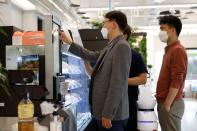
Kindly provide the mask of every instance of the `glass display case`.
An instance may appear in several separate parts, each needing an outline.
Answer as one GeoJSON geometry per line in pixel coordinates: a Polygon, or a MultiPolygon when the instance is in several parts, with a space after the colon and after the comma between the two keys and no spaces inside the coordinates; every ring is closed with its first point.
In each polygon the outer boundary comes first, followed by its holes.
{"type": "Polygon", "coordinates": [[[65,77],[65,82],[69,83],[68,84],[68,92],[65,97],[65,105],[74,104],[76,104],[76,114],[77,124],[78,130],[82,130],[82,129],[89,120],[90,120],[91,116],[89,108],[88,96],[89,92],[88,83],[89,85],[89,79],[87,75],[86,74],[84,65],[83,60],[78,57],[71,54],[66,51],[65,51],[63,52],[62,53],[62,72],[65,77]]]}
{"type": "Polygon", "coordinates": [[[37,116],[41,114],[40,110],[39,105],[49,92],[46,88],[45,83],[45,47],[42,45],[11,45],[7,45],[6,48],[6,68],[8,71],[9,86],[8,88],[11,93],[11,96],[15,99],[10,99],[10,97],[6,96],[4,92],[0,92],[0,102],[5,104],[5,105],[0,111],[0,115],[3,116],[17,116],[17,106],[19,102],[24,96],[28,91],[30,94],[30,98],[33,102],[35,106],[34,111],[35,116],[37,116]]]}
{"type": "MultiPolygon", "coordinates": [[[[88,99],[89,91],[88,84],[89,86],[89,78],[86,74],[84,63],[82,59],[68,52],[68,46],[64,45],[63,44],[62,53],[62,73],[65,77],[65,82],[68,82],[68,92],[66,96],[69,97],[69,94],[71,96],[75,96],[69,98],[72,98],[73,103],[76,103],[76,111],[77,127],[80,131],[84,129],[90,120],[91,118],[91,114],[90,112],[88,99]]],[[[65,100],[68,100],[66,97],[65,100]]],[[[71,35],[74,36],[74,34],[71,35]]]]}
{"type": "MultiPolygon", "coordinates": [[[[81,131],[83,130],[91,119],[91,115],[89,110],[88,97],[88,85],[89,81],[88,77],[85,72],[85,68],[83,64],[83,60],[76,56],[68,52],[68,46],[62,44],[62,42],[59,38],[59,32],[60,28],[62,30],[60,21],[54,17],[53,16],[52,25],[52,39],[53,47],[52,45],[54,57],[54,61],[49,64],[54,64],[53,81],[53,99],[54,99],[64,107],[62,108],[66,111],[67,109],[71,110],[76,120],[78,130],[81,131]],[[67,91],[63,92],[62,91],[63,85],[67,85],[64,83],[68,83],[67,91]]],[[[72,33],[68,30],[64,30],[65,32],[66,33],[71,35],[75,42],[81,45],[82,45],[82,42],[79,34],[78,29],[72,29],[72,33]]]]}

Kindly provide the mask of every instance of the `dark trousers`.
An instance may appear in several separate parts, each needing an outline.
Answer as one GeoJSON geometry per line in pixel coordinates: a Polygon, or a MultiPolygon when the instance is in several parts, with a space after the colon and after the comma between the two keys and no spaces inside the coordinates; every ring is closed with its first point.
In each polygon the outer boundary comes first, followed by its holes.
{"type": "Polygon", "coordinates": [[[129,102],[129,117],[128,122],[126,126],[125,131],[137,131],[137,112],[138,110],[137,99],[130,99],[129,102]]]}
{"type": "Polygon", "coordinates": [[[97,126],[97,120],[94,118],[93,117],[91,121],[85,129],[84,131],[99,131],[98,127],[97,126]]]}
{"type": "Polygon", "coordinates": [[[97,123],[98,131],[124,131],[125,128],[128,120],[124,120],[112,121],[112,128],[108,129],[104,128],[102,125],[102,124],[101,120],[97,120],[97,123]]]}

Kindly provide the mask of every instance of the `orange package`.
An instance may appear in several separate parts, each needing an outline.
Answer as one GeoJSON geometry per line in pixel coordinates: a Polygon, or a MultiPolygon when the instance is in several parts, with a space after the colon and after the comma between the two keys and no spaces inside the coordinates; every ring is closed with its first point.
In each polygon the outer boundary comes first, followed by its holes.
{"type": "Polygon", "coordinates": [[[24,32],[22,39],[22,44],[25,45],[44,45],[45,43],[45,38],[44,31],[31,31],[29,32],[24,32]]]}
{"type": "Polygon", "coordinates": [[[18,31],[14,32],[14,33],[12,37],[12,44],[15,45],[22,45],[22,42],[23,32],[18,31]]]}

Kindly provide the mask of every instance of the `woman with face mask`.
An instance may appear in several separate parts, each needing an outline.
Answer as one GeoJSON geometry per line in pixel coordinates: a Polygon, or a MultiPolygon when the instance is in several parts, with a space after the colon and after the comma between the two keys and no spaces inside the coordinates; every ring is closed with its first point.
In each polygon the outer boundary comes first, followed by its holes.
{"type": "MultiPolygon", "coordinates": [[[[141,55],[133,49],[131,47],[132,55],[132,59],[131,63],[129,76],[128,81],[128,88],[129,106],[129,116],[130,114],[127,125],[125,129],[125,131],[137,131],[137,115],[138,107],[137,103],[139,92],[138,85],[141,85],[146,83],[147,78],[147,74],[148,72],[145,64],[143,60],[141,55]]],[[[131,34],[131,29],[128,25],[124,32],[125,38],[128,42],[128,40],[131,34]]]]}

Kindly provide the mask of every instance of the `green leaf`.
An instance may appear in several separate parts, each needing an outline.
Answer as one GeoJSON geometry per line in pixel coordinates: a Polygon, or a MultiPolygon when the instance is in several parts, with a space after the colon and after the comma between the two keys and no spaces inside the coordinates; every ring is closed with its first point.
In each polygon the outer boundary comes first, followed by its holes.
{"type": "Polygon", "coordinates": [[[0,74],[0,78],[4,83],[7,79],[6,76],[1,73],[0,74]]]}
{"type": "Polygon", "coordinates": [[[144,63],[147,64],[147,50],[146,45],[147,47],[146,42],[147,44],[146,37],[147,36],[143,36],[141,41],[138,43],[139,47],[134,46],[134,43],[138,42],[137,41],[137,37],[138,37],[136,32],[134,31],[136,31],[135,29],[132,33],[131,31],[131,34],[129,38],[128,42],[131,48],[140,53],[142,56],[144,63]]]}
{"type": "Polygon", "coordinates": [[[8,38],[8,36],[6,32],[0,27],[0,34],[1,34],[7,38],[8,38]]]}
{"type": "Polygon", "coordinates": [[[101,20],[94,20],[96,21],[91,21],[90,24],[92,24],[93,27],[100,29],[102,28],[103,24],[101,20]]]}
{"type": "Polygon", "coordinates": [[[11,97],[11,95],[8,88],[9,88],[9,84],[8,77],[7,73],[8,73],[6,69],[3,67],[1,63],[0,64],[0,88],[2,88],[5,92],[7,95],[11,97]]]}
{"type": "Polygon", "coordinates": [[[146,42],[146,38],[144,35],[143,37],[139,44],[140,53],[141,53],[143,59],[145,64],[147,64],[147,50],[146,45],[147,47],[146,42]]]}
{"type": "Polygon", "coordinates": [[[150,69],[153,67],[151,66],[153,65],[149,64],[146,66],[150,69]]]}
{"type": "Polygon", "coordinates": [[[12,96],[11,95],[8,89],[7,84],[3,83],[0,82],[0,88],[4,88],[3,89],[6,93],[8,96],[12,96]]]}

